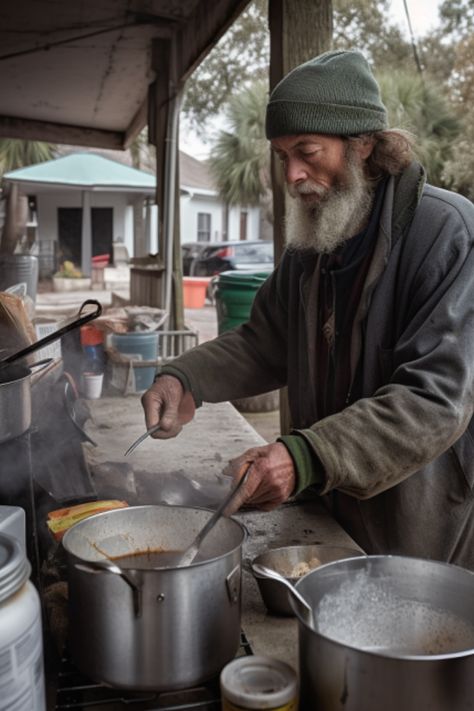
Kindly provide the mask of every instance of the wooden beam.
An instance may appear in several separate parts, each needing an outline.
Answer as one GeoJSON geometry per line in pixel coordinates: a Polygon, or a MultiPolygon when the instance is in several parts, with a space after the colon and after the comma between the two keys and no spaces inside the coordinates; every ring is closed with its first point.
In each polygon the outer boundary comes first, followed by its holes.
{"type": "Polygon", "coordinates": [[[204,2],[197,3],[195,11],[188,19],[182,30],[177,33],[178,79],[183,83],[216,44],[249,3],[249,0],[220,0],[212,4],[212,13],[209,8],[210,3],[204,2]]]}
{"type": "Polygon", "coordinates": [[[16,138],[26,140],[33,140],[101,148],[116,149],[124,149],[124,133],[117,131],[109,131],[84,127],[5,116],[0,116],[0,138],[16,138]]]}
{"type": "Polygon", "coordinates": [[[135,139],[140,133],[147,123],[148,111],[148,98],[146,98],[132,120],[125,133],[123,148],[128,149],[135,139]]]}

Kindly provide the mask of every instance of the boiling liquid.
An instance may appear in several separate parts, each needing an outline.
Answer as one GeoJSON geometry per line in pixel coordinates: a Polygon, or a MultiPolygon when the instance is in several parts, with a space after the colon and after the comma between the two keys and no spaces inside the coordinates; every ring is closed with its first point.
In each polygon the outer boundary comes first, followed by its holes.
{"type": "Polygon", "coordinates": [[[342,584],[336,592],[324,595],[315,611],[317,631],[329,638],[354,648],[396,656],[419,655],[440,655],[474,649],[474,626],[451,612],[435,608],[429,604],[403,598],[396,595],[381,584],[370,580],[362,573],[358,573],[353,579],[342,584]]]}

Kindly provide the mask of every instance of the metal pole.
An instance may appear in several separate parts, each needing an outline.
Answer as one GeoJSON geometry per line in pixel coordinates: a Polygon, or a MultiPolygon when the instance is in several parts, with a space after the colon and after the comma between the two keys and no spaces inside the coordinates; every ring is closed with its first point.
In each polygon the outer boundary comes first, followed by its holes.
{"type": "MultiPolygon", "coordinates": [[[[181,94],[175,85],[170,92],[171,97],[169,107],[167,129],[165,143],[165,167],[164,204],[163,225],[165,240],[165,281],[164,308],[168,315],[164,326],[165,330],[170,330],[172,293],[174,228],[175,218],[175,192],[176,170],[178,151],[177,139],[178,135],[179,117],[181,102],[181,94]]],[[[172,74],[175,76],[176,58],[174,45],[172,51],[172,74]]]]}
{"type": "Polygon", "coordinates": [[[82,225],[81,244],[82,248],[81,265],[81,270],[84,276],[90,276],[92,268],[92,237],[91,214],[91,196],[89,190],[84,190],[82,193],[82,225]]]}

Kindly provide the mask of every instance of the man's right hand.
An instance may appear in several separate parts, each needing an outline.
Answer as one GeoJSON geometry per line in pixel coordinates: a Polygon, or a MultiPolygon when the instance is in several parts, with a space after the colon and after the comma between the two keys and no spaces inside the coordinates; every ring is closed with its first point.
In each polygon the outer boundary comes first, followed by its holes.
{"type": "Polygon", "coordinates": [[[161,428],[151,436],[155,438],[162,439],[174,437],[181,431],[183,425],[191,421],[194,416],[195,410],[194,400],[190,392],[185,392],[179,379],[171,375],[161,375],[144,394],[141,399],[144,410],[147,429],[159,424],[161,428]]]}

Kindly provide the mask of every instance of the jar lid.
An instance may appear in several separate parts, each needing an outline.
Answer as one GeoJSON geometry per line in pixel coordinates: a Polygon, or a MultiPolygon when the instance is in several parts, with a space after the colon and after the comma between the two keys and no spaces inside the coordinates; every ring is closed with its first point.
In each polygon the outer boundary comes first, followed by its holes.
{"type": "Polygon", "coordinates": [[[289,665],[276,659],[260,656],[247,656],[237,658],[226,665],[221,673],[220,682],[223,695],[232,703],[247,709],[276,709],[296,699],[298,691],[298,681],[296,673],[289,665]]]}
{"type": "Polygon", "coordinates": [[[24,583],[28,580],[31,572],[31,567],[18,540],[5,534],[0,534],[0,603],[8,598],[21,588],[24,583]]]}

